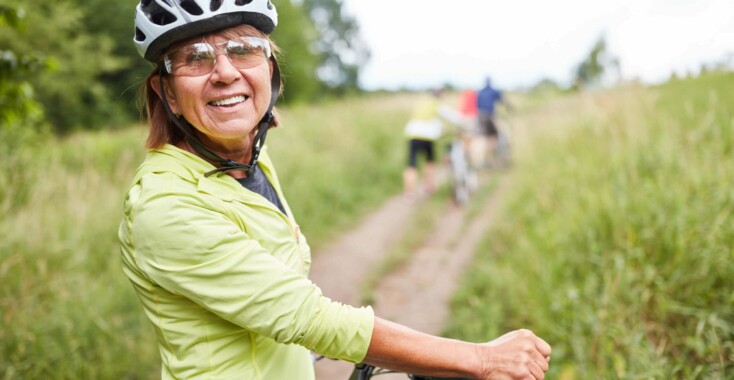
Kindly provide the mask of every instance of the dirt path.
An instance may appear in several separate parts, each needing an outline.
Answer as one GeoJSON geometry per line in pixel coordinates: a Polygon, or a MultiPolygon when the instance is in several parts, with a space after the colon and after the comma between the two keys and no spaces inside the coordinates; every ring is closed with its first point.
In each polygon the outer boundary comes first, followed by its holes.
{"type": "MultiPolygon", "coordinates": [[[[414,252],[409,262],[381,281],[375,292],[375,302],[373,306],[377,315],[427,333],[439,334],[446,321],[450,299],[458,284],[458,280],[471,260],[475,247],[494,219],[501,196],[508,185],[503,179],[477,215],[467,225],[465,211],[448,203],[445,214],[439,219],[434,230],[421,248],[414,252]]],[[[420,203],[410,202],[400,195],[385,203],[381,208],[365,219],[360,225],[314,255],[311,277],[322,289],[325,295],[335,300],[353,305],[360,305],[360,286],[373,268],[381,262],[383,256],[400,237],[420,203]]],[[[316,363],[316,380],[347,380],[354,366],[345,362],[323,359],[316,363]]],[[[389,375],[380,379],[405,379],[405,376],[389,375]]]]}

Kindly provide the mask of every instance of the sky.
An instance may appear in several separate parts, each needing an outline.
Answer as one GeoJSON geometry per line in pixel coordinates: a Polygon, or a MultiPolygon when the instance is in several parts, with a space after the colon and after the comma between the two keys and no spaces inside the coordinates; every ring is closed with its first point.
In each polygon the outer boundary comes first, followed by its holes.
{"type": "Polygon", "coordinates": [[[652,83],[664,81],[674,72],[679,75],[698,72],[702,63],[729,62],[734,66],[734,0],[504,0],[344,0],[345,11],[357,19],[362,37],[372,53],[361,74],[360,84],[367,89],[427,88],[449,83],[459,87],[479,87],[487,76],[499,87],[518,88],[530,86],[546,78],[565,85],[570,83],[575,69],[587,56],[596,42],[604,36],[609,52],[618,59],[622,77],[652,83]]]}

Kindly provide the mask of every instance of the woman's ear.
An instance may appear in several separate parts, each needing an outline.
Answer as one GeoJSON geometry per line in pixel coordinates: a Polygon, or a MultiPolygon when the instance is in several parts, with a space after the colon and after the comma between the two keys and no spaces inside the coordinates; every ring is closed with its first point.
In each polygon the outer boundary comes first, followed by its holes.
{"type": "MultiPolygon", "coordinates": [[[[165,100],[167,100],[172,112],[176,115],[180,115],[178,108],[177,100],[174,92],[167,77],[163,77],[163,89],[165,92],[165,100]]],[[[149,85],[162,100],[164,99],[161,90],[161,84],[160,75],[157,74],[150,77],[149,81],[149,85]]]]}

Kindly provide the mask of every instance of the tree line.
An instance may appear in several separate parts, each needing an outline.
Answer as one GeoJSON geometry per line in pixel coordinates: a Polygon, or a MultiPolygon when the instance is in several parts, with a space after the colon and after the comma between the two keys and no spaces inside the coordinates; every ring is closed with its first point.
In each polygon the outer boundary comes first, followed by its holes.
{"type": "MultiPolygon", "coordinates": [[[[0,124],[0,138],[16,142],[32,133],[50,132],[59,135],[78,130],[101,129],[123,126],[139,119],[138,89],[153,67],[139,56],[132,42],[134,9],[140,0],[66,0],[44,1],[0,0],[0,124]]],[[[340,0],[278,0],[276,4],[280,22],[272,36],[283,52],[280,62],[287,90],[281,101],[287,103],[310,101],[320,97],[359,91],[358,82],[359,70],[369,56],[369,50],[359,37],[359,29],[355,19],[345,13],[340,0]]]]}

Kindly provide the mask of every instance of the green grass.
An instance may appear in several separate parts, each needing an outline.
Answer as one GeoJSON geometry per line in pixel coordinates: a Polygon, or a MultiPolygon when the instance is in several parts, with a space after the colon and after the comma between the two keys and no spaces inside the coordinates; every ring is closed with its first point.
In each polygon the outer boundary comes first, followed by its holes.
{"type": "Polygon", "coordinates": [[[33,152],[34,161],[29,161],[13,170],[27,170],[33,174],[25,177],[34,180],[19,187],[28,190],[24,204],[9,211],[0,223],[0,276],[4,285],[0,290],[0,306],[4,328],[0,329],[0,378],[149,378],[157,374],[157,364],[149,359],[157,357],[157,350],[136,300],[131,294],[127,280],[121,274],[118,245],[115,233],[119,220],[123,190],[130,180],[129,176],[142,156],[142,134],[140,129],[131,129],[124,132],[85,134],[46,144],[44,149],[33,152]]]}
{"type": "Polygon", "coordinates": [[[476,191],[471,196],[468,203],[465,206],[465,212],[461,227],[458,234],[451,240],[448,248],[451,249],[455,248],[461,241],[474,219],[482,215],[480,213],[489,200],[490,196],[496,191],[500,176],[506,175],[502,172],[493,172],[488,175],[481,174],[483,179],[476,191]]]}
{"type": "Polygon", "coordinates": [[[655,88],[630,87],[613,91],[560,98],[523,115],[512,123],[523,128],[512,175],[513,187],[500,223],[490,232],[454,303],[453,319],[447,334],[480,342],[514,328],[530,328],[554,346],[550,378],[567,379],[734,378],[734,226],[731,222],[734,209],[734,154],[734,106],[734,75],[718,73],[700,78],[674,82],[655,88]]]}

